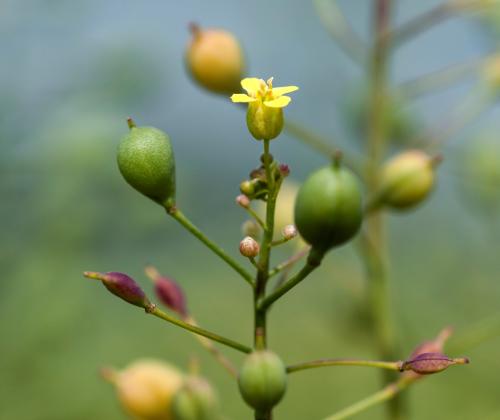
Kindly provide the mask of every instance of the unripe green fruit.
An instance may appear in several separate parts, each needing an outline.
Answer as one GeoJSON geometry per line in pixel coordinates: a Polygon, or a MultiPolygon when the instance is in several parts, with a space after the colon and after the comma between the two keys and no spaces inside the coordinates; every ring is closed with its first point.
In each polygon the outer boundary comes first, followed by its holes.
{"type": "Polygon", "coordinates": [[[217,399],[211,386],[207,381],[199,377],[193,376],[187,378],[183,386],[174,396],[172,403],[172,411],[174,420],[213,420],[218,419],[218,408],[217,399]]]}
{"type": "Polygon", "coordinates": [[[264,351],[257,351],[249,355],[244,361],[238,377],[238,383],[241,394],[248,405],[257,410],[269,410],[281,400],[286,390],[286,369],[280,358],[273,352],[266,350],[264,351]]]}
{"type": "Polygon", "coordinates": [[[243,52],[237,39],[229,32],[219,29],[202,29],[195,25],[191,25],[191,29],[193,36],[188,46],[186,53],[186,66],[193,79],[206,89],[218,94],[229,94],[241,91],[240,82],[244,74],[245,63],[243,52]]]}
{"type": "Polygon", "coordinates": [[[162,205],[171,206],[175,201],[175,162],[172,147],[168,135],[161,130],[151,127],[137,127],[132,124],[130,131],[122,140],[118,148],[117,159],[120,172],[128,183],[134,188],[141,193],[162,205]]]}
{"type": "Polygon", "coordinates": [[[283,128],[284,124],[283,112],[282,108],[275,108],[266,106],[260,101],[250,102],[247,111],[247,125],[250,132],[255,139],[260,140],[266,139],[267,140],[271,140],[279,136],[283,128]]]}
{"type": "Polygon", "coordinates": [[[378,201],[382,204],[389,207],[402,210],[410,208],[422,202],[428,195],[432,189],[435,181],[434,171],[434,167],[435,160],[423,152],[418,150],[410,150],[394,157],[383,166],[380,181],[380,191],[378,201]]]}
{"type": "Polygon", "coordinates": [[[348,170],[336,163],[320,169],[312,174],[304,183],[299,190],[295,204],[295,224],[302,237],[317,250],[326,251],[331,248],[342,244],[351,239],[359,230],[362,220],[362,200],[360,188],[356,177],[348,170]]]}

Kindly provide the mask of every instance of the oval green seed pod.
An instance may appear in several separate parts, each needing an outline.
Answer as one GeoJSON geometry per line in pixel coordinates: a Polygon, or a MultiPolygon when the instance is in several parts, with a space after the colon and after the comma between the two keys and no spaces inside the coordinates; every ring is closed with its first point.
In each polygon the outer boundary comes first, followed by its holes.
{"type": "Polygon", "coordinates": [[[216,396],[211,385],[203,378],[195,376],[191,376],[186,379],[182,387],[174,396],[172,403],[173,420],[215,420],[219,419],[218,404],[216,396]]]}
{"type": "Polygon", "coordinates": [[[277,404],[282,398],[286,390],[286,369],[280,358],[273,352],[267,350],[263,351],[257,351],[249,355],[244,361],[238,377],[238,383],[241,394],[248,405],[257,410],[268,410],[277,404]]]}
{"type": "Polygon", "coordinates": [[[394,209],[404,210],[415,206],[421,202],[428,196],[432,189],[435,181],[434,166],[437,161],[422,151],[416,150],[411,150],[400,154],[391,159],[383,166],[380,181],[380,191],[376,200],[381,204],[394,209]]]}
{"type": "Polygon", "coordinates": [[[168,135],[161,130],[151,127],[137,127],[130,122],[130,131],[121,141],[118,148],[117,160],[120,171],[125,180],[135,189],[159,204],[171,207],[175,202],[175,164],[173,151],[168,135]]]}
{"type": "Polygon", "coordinates": [[[257,140],[271,140],[279,136],[284,126],[283,108],[275,108],[266,106],[260,101],[250,102],[247,111],[247,126],[251,134],[257,140]]]}
{"type": "Polygon", "coordinates": [[[326,251],[333,247],[343,244],[352,238],[358,231],[362,222],[362,200],[360,187],[356,178],[352,172],[336,163],[320,169],[312,174],[304,183],[299,190],[295,204],[295,224],[301,236],[310,244],[319,251],[326,251]]]}

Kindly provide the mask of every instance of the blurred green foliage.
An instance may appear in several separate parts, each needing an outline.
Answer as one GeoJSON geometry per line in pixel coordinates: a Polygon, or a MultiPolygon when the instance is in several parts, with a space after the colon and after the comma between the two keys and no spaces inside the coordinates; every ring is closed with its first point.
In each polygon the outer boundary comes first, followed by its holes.
{"type": "MultiPolygon", "coordinates": [[[[182,50],[187,38],[186,23],[190,20],[237,30],[246,46],[253,71],[302,86],[289,113],[325,132],[339,130],[332,103],[345,94],[341,78],[358,79],[319,25],[309,2],[252,2],[251,6],[224,1],[148,2],[116,1],[75,3],[35,0],[20,3],[8,0],[2,7],[0,22],[4,36],[0,43],[5,61],[0,70],[0,230],[1,234],[0,327],[0,419],[12,420],[123,419],[111,387],[99,378],[98,370],[102,365],[122,366],[141,356],[161,357],[185,368],[191,354],[201,358],[203,374],[214,382],[228,419],[248,418],[249,412],[237,394],[237,387],[188,334],[156,320],[108,295],[100,285],[81,278],[82,270],[121,271],[130,274],[151,290],[141,268],[151,262],[180,282],[186,290],[191,308],[201,325],[244,342],[251,341],[251,299],[245,284],[150,202],[129,188],[120,178],[115,161],[116,143],[126,132],[125,116],[133,114],[139,122],[159,126],[171,134],[177,154],[180,204],[202,229],[236,255],[244,213],[232,203],[240,182],[257,163],[260,147],[246,134],[243,115],[228,104],[193,87],[182,70],[182,50]],[[304,26],[300,32],[291,23],[300,18],[304,26]],[[281,15],[285,24],[277,26],[273,16],[281,15]],[[259,17],[260,30],[255,32],[255,18],[259,17]]],[[[500,294],[498,252],[500,242],[498,212],[487,218],[465,206],[455,182],[464,176],[443,164],[440,185],[430,201],[410,215],[390,217],[393,294],[404,358],[418,342],[434,336],[444,325],[454,325],[458,333],[497,311],[500,294]]],[[[374,357],[375,351],[365,307],[363,274],[351,245],[334,252],[311,278],[275,306],[270,321],[271,347],[289,363],[323,357],[374,357]]],[[[409,392],[414,419],[479,419],[498,414],[499,337],[466,351],[473,364],[426,380],[409,392]]],[[[313,419],[322,417],[379,389],[377,371],[352,368],[333,368],[293,374],[289,390],[275,417],[282,419],[313,419]]],[[[438,32],[409,49],[410,62],[398,59],[397,76],[426,70],[419,57],[427,57],[427,64],[440,65],[443,45],[453,60],[465,51],[472,54],[490,42],[486,36],[464,45],[453,41],[471,28],[464,22],[447,28],[451,35],[438,32]]],[[[298,181],[325,160],[285,136],[273,143],[275,157],[290,164],[298,181]]],[[[350,2],[345,9],[361,28],[368,3],[350,2]]],[[[423,117],[439,111],[457,92],[421,105],[423,117]]],[[[413,13],[434,2],[419,1],[419,7],[407,0],[400,3],[413,13]]],[[[358,418],[376,420],[383,410],[378,407],[358,418]]],[[[342,146],[349,149],[357,140],[345,134],[342,146]]],[[[227,350],[227,355],[239,363],[242,357],[227,350]]],[[[444,156],[465,150],[461,149],[449,147],[444,156]]]]}

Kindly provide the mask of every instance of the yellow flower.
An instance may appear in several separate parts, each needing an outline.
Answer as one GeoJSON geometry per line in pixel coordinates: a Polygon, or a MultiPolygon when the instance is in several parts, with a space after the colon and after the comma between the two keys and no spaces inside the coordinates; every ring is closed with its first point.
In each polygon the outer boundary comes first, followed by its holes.
{"type": "Polygon", "coordinates": [[[290,103],[291,99],[290,97],[284,95],[298,90],[299,88],[295,86],[290,86],[274,88],[272,84],[274,78],[270,77],[266,83],[263,79],[253,78],[246,78],[241,81],[241,85],[248,94],[234,94],[231,96],[231,100],[236,103],[249,103],[257,101],[261,101],[265,106],[273,108],[284,108],[290,103]]]}
{"type": "Polygon", "coordinates": [[[283,108],[290,104],[291,98],[285,95],[299,89],[295,86],[290,86],[274,88],[272,84],[273,78],[268,79],[266,83],[263,79],[253,78],[245,78],[240,82],[243,88],[248,94],[232,94],[231,101],[238,103],[249,103],[247,114],[247,125],[250,132],[255,139],[260,140],[270,140],[276,138],[280,133],[283,127],[283,108]]]}

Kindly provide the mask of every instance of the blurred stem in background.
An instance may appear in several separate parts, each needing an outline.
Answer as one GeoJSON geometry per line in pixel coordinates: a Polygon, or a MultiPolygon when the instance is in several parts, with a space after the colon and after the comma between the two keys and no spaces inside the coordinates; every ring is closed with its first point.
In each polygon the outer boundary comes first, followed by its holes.
{"type": "MultiPolygon", "coordinates": [[[[392,0],[375,0],[373,14],[373,37],[374,41],[371,53],[370,72],[370,108],[368,126],[367,150],[368,160],[366,170],[366,180],[369,195],[375,194],[379,189],[380,168],[386,147],[387,137],[386,126],[384,122],[384,113],[388,80],[388,65],[390,49],[390,38],[384,35],[389,32],[391,23],[392,0]]],[[[393,322],[390,307],[390,299],[386,258],[386,242],[383,213],[379,211],[370,215],[366,221],[362,241],[364,245],[361,255],[364,263],[368,281],[370,306],[379,356],[383,360],[390,360],[395,359],[395,338],[393,322]]],[[[401,419],[403,410],[401,398],[395,397],[388,406],[391,419],[401,419]]],[[[382,371],[383,383],[387,385],[393,381],[395,377],[392,371],[382,371]]]]}

